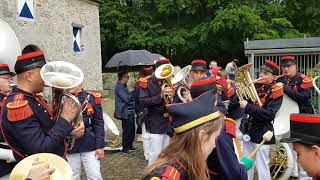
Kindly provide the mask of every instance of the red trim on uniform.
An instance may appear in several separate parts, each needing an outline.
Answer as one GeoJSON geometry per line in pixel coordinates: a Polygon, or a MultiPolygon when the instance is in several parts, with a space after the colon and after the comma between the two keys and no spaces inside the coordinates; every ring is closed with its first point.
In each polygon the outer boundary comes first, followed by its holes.
{"type": "Polygon", "coordinates": [[[176,160],[176,161],[181,168],[188,174],[189,172],[187,168],[178,160],[176,160]]]}
{"type": "Polygon", "coordinates": [[[172,166],[168,166],[165,171],[162,175],[163,178],[162,179],[165,177],[166,178],[169,180],[180,180],[180,173],[176,168],[172,166]]]}
{"type": "Polygon", "coordinates": [[[198,64],[202,64],[206,65],[206,61],[204,60],[193,60],[191,63],[191,65],[198,64]]]}
{"type": "Polygon", "coordinates": [[[236,124],[234,120],[230,118],[225,118],[225,125],[226,133],[232,136],[232,138],[236,138],[237,137],[236,132],[236,124]]]}
{"type": "Polygon", "coordinates": [[[281,69],[280,68],[277,64],[270,60],[268,60],[267,59],[266,64],[268,64],[277,69],[281,69]]]}
{"type": "Polygon", "coordinates": [[[216,82],[216,80],[213,76],[212,78],[204,80],[203,80],[192,82],[192,85],[190,86],[197,86],[208,85],[208,84],[216,82]]]}
{"type": "Polygon", "coordinates": [[[320,116],[316,116],[304,115],[298,114],[300,115],[295,114],[291,114],[290,116],[290,120],[292,121],[306,123],[320,123],[320,116]]]}
{"type": "Polygon", "coordinates": [[[228,89],[227,96],[229,100],[230,100],[230,99],[235,93],[235,89],[232,87],[228,89]]]}
{"type": "Polygon", "coordinates": [[[43,51],[35,51],[37,52],[29,53],[24,55],[18,56],[17,60],[19,61],[20,60],[25,60],[31,58],[42,56],[44,55],[43,51]]]}
{"type": "Polygon", "coordinates": [[[0,68],[9,68],[7,64],[0,64],[0,68]]]}
{"type": "Polygon", "coordinates": [[[295,60],[294,56],[283,56],[282,58],[281,56],[281,61],[290,61],[295,60]]]}
{"type": "Polygon", "coordinates": [[[170,63],[170,60],[168,59],[160,59],[155,62],[157,63],[170,63]]]}
{"type": "Polygon", "coordinates": [[[145,67],[144,70],[147,71],[153,70],[153,69],[152,65],[151,67],[145,67]]]}

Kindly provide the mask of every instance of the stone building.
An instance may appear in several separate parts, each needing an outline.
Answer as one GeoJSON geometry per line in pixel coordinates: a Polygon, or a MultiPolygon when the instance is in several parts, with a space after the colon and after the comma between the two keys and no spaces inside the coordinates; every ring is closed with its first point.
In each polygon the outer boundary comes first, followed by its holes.
{"type": "Polygon", "coordinates": [[[12,27],[16,34],[22,50],[24,52],[32,50],[43,50],[48,61],[62,60],[67,61],[79,66],[83,71],[85,75],[84,86],[89,89],[98,90],[102,90],[101,50],[100,35],[99,12],[99,6],[100,0],[0,0],[0,18],[7,22],[12,27]]]}

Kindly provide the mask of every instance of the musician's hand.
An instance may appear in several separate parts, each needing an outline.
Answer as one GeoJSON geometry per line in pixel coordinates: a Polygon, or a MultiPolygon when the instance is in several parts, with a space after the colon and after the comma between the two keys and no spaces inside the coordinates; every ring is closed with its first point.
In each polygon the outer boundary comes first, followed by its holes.
{"type": "Polygon", "coordinates": [[[53,168],[49,168],[49,164],[45,164],[43,165],[34,167],[31,169],[30,170],[28,174],[27,178],[34,180],[50,180],[50,175],[54,173],[55,171],[55,169],[53,168]]]}
{"type": "Polygon", "coordinates": [[[83,136],[85,131],[85,127],[83,122],[81,122],[79,126],[74,129],[73,130],[71,133],[72,136],[76,139],[78,139],[83,136]]]}
{"type": "Polygon", "coordinates": [[[183,99],[187,102],[192,101],[192,99],[191,95],[189,91],[184,91],[183,94],[183,99]]]}
{"type": "Polygon", "coordinates": [[[166,87],[163,89],[163,93],[166,94],[172,94],[172,90],[173,91],[170,87],[166,87]]]}
{"type": "Polygon", "coordinates": [[[95,152],[96,158],[99,160],[103,160],[104,158],[104,150],[102,149],[96,149],[95,152]]]}
{"type": "Polygon", "coordinates": [[[247,106],[248,102],[249,101],[243,100],[241,101],[239,101],[240,107],[243,109],[247,106]]]}
{"type": "Polygon", "coordinates": [[[78,114],[78,108],[72,100],[68,99],[69,100],[66,100],[63,104],[61,115],[62,119],[63,118],[70,123],[71,122],[75,119],[78,114]]]}

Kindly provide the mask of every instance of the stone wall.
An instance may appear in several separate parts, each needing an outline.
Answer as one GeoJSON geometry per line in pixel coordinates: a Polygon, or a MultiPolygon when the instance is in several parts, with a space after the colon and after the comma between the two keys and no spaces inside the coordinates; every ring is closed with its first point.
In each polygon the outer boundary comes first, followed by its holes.
{"type": "Polygon", "coordinates": [[[35,21],[25,21],[18,18],[17,7],[17,0],[0,0],[0,18],[8,22],[15,32],[20,43],[22,49],[29,45],[34,45],[45,52],[46,59],[49,61],[56,60],[61,60],[68,61],[78,66],[83,70],[85,75],[84,85],[85,89],[102,90],[102,81],[100,36],[99,13],[99,9],[98,4],[91,1],[81,0],[34,0],[35,21]],[[72,23],[83,25],[81,39],[81,43],[83,46],[83,51],[76,53],[73,50],[73,40],[72,23]]]}
{"type": "MultiPolygon", "coordinates": [[[[117,74],[116,72],[106,72],[108,73],[103,73],[103,83],[104,95],[108,97],[114,97],[114,89],[118,79],[117,74]]],[[[129,72],[129,79],[128,86],[131,91],[134,87],[135,82],[138,80],[138,76],[139,72],[129,72]]]]}

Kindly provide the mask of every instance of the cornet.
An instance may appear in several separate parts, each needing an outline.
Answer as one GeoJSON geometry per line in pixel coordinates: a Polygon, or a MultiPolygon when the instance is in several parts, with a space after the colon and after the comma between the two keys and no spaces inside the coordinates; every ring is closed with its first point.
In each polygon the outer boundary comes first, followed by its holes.
{"type": "MultiPolygon", "coordinates": [[[[81,111],[82,107],[78,99],[74,96],[68,93],[68,89],[73,88],[81,84],[84,78],[83,73],[80,68],[68,62],[60,61],[53,61],[55,62],[50,62],[43,66],[41,70],[40,74],[46,85],[52,87],[52,100],[53,114],[55,121],[59,118],[62,110],[62,106],[64,102],[68,99],[72,100],[76,105],[78,110],[78,114],[76,118],[71,121],[72,127],[78,127],[83,120],[81,111]]],[[[75,138],[71,137],[69,144],[68,149],[69,150],[73,148],[75,142],[75,138]]]]}
{"type": "Polygon", "coordinates": [[[167,94],[169,93],[164,92],[165,88],[168,87],[172,89],[173,89],[173,86],[171,82],[172,77],[174,70],[174,66],[170,64],[164,64],[155,69],[155,77],[158,79],[165,80],[165,82],[163,82],[163,84],[161,88],[161,93],[163,100],[164,98],[165,104],[171,104],[173,100],[173,98],[172,94],[167,94]]]}

